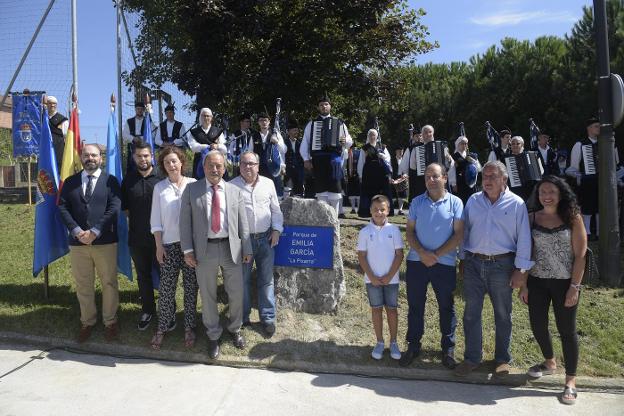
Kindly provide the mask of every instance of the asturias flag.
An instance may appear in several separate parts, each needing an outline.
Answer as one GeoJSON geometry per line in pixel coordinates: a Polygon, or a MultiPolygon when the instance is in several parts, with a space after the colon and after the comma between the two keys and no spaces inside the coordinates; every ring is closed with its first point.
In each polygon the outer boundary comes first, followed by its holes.
{"type": "MultiPolygon", "coordinates": [[[[117,137],[117,133],[115,113],[114,108],[111,112],[108,123],[106,161],[106,170],[108,174],[116,177],[121,185],[123,177],[121,166],[121,153],[117,137]]],[[[133,280],[131,264],[131,258],[128,243],[128,229],[127,220],[124,214],[120,213],[117,226],[118,235],[117,258],[117,264],[118,272],[124,274],[131,281],[133,280]]]]}
{"type": "Polygon", "coordinates": [[[37,184],[41,197],[35,211],[35,230],[33,264],[33,276],[37,276],[43,268],[69,252],[67,236],[68,230],[62,222],[56,201],[59,192],[57,167],[55,155],[53,149],[51,132],[49,127],[47,110],[44,106],[41,140],[39,144],[39,154],[37,174],[37,184]]]}

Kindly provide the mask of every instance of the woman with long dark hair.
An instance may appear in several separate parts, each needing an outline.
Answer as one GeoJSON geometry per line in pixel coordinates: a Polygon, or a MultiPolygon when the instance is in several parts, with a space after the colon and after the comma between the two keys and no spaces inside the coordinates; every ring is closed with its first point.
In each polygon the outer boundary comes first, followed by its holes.
{"type": "Polygon", "coordinates": [[[574,404],[577,398],[576,383],[576,374],[578,359],[578,338],[576,328],[576,316],[580,290],[585,266],[585,256],[587,248],[587,237],[575,194],[567,183],[559,177],[548,175],[538,182],[532,195],[535,211],[530,216],[533,244],[533,259],[535,263],[529,274],[527,285],[521,289],[520,299],[529,306],[529,316],[532,330],[544,357],[544,361],[530,368],[527,373],[530,377],[539,377],[553,373],[557,367],[548,326],[549,306],[552,302],[557,328],[561,339],[566,372],[565,387],[560,400],[566,404],[574,404]]]}

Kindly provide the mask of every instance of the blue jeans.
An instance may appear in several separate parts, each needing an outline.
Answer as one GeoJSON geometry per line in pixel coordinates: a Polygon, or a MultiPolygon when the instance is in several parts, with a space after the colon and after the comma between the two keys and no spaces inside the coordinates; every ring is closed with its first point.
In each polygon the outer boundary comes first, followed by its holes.
{"type": "MultiPolygon", "coordinates": [[[[274,250],[270,245],[270,238],[272,230],[270,229],[259,238],[251,237],[253,256],[253,260],[256,265],[256,278],[258,301],[258,309],[261,322],[266,323],[274,323],[275,319],[275,307],[274,284],[273,268],[274,262],[274,250]]],[[[243,283],[244,287],[243,306],[243,323],[249,322],[249,317],[251,310],[252,276],[252,263],[243,263],[243,283]]]]}
{"type": "Polygon", "coordinates": [[[511,276],[514,270],[514,256],[507,257],[494,260],[482,260],[466,252],[466,258],[464,262],[464,290],[465,308],[463,321],[465,338],[465,349],[464,360],[472,364],[479,364],[482,359],[482,310],[485,293],[489,295],[493,307],[495,322],[495,362],[500,363],[507,363],[511,362],[510,348],[512,325],[512,289],[510,285],[511,276]]]}
{"type": "Polygon", "coordinates": [[[437,263],[431,267],[426,267],[421,261],[407,261],[406,281],[407,295],[409,308],[408,315],[408,328],[406,338],[412,348],[419,350],[421,345],[421,339],[424,333],[424,317],[427,294],[427,285],[431,283],[438,303],[439,315],[439,322],[441,334],[441,348],[444,354],[453,355],[455,344],[455,333],[457,322],[454,305],[453,293],[456,287],[456,271],[454,267],[437,263]]]}

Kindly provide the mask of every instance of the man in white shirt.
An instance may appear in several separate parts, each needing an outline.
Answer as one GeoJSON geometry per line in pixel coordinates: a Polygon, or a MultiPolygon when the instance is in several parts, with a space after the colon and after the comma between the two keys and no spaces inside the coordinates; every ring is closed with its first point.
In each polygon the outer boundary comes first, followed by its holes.
{"type": "Polygon", "coordinates": [[[488,162],[499,161],[505,163],[504,159],[507,155],[511,154],[511,150],[510,143],[512,136],[511,129],[506,128],[500,131],[501,145],[500,147],[490,151],[488,158],[488,162]]]}
{"type": "Polygon", "coordinates": [[[560,171],[559,167],[558,162],[557,152],[550,147],[549,144],[550,137],[545,131],[540,131],[538,138],[538,148],[537,146],[538,154],[542,160],[542,166],[544,170],[544,175],[560,175],[560,171]]]}
{"type": "MultiPolygon", "coordinates": [[[[241,158],[240,165],[240,175],[230,182],[240,188],[245,201],[245,208],[249,227],[254,259],[256,264],[256,281],[258,297],[258,308],[260,319],[266,333],[270,337],[274,334],[276,316],[273,275],[274,247],[278,244],[280,235],[283,230],[283,218],[274,184],[271,180],[259,174],[259,156],[252,152],[244,152],[241,158]]],[[[251,298],[252,262],[243,264],[244,297],[243,306],[243,325],[250,325],[251,298]]]]}
{"type": "MultiPolygon", "coordinates": [[[[135,104],[135,116],[126,120],[122,129],[122,141],[127,144],[127,154],[132,155],[134,152],[134,141],[144,140],[145,130],[145,119],[144,115],[145,111],[145,104],[141,101],[137,101],[135,104]]],[[[134,171],[136,168],[133,158],[129,156],[127,160],[127,172],[134,171]]]]}
{"type": "Polygon", "coordinates": [[[175,120],[175,109],[174,105],[170,104],[165,107],[166,120],[162,122],[157,130],[154,142],[156,146],[161,147],[168,145],[175,145],[179,147],[183,147],[185,143],[186,128],[182,122],[175,120]]]}

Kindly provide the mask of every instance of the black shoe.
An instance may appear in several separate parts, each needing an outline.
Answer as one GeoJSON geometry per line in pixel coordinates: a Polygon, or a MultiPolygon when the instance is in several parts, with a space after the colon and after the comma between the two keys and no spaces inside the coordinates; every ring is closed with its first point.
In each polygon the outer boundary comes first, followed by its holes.
{"type": "Polygon", "coordinates": [[[344,213],[340,213],[338,216],[339,219],[346,219],[346,215],[344,213]]]}
{"type": "Polygon", "coordinates": [[[265,323],[264,326],[264,330],[266,334],[269,338],[273,336],[276,330],[276,327],[274,323],[265,323]]]}
{"type": "Polygon", "coordinates": [[[411,347],[407,347],[409,348],[404,352],[403,352],[401,357],[399,361],[399,366],[403,367],[407,367],[412,363],[415,358],[417,358],[420,353],[420,349],[415,348],[411,347]]]}
{"type": "Polygon", "coordinates": [[[230,333],[232,340],[234,346],[239,349],[244,349],[246,345],[246,342],[240,331],[238,331],[234,333],[230,333]]]}
{"type": "Polygon", "coordinates": [[[139,323],[137,324],[137,328],[138,330],[143,331],[148,328],[152,318],[152,314],[147,313],[143,313],[141,316],[139,323]]]}
{"type": "Polygon", "coordinates": [[[177,325],[177,323],[174,317],[168,324],[166,330],[166,332],[170,332],[174,330],[176,330],[175,329],[177,325]]]}
{"type": "Polygon", "coordinates": [[[442,362],[443,366],[451,370],[453,370],[457,367],[457,363],[454,357],[445,353],[443,353],[442,362]]]}
{"type": "Polygon", "coordinates": [[[212,359],[217,359],[220,353],[219,340],[210,340],[209,338],[208,343],[208,349],[207,347],[209,357],[212,359]]]}

